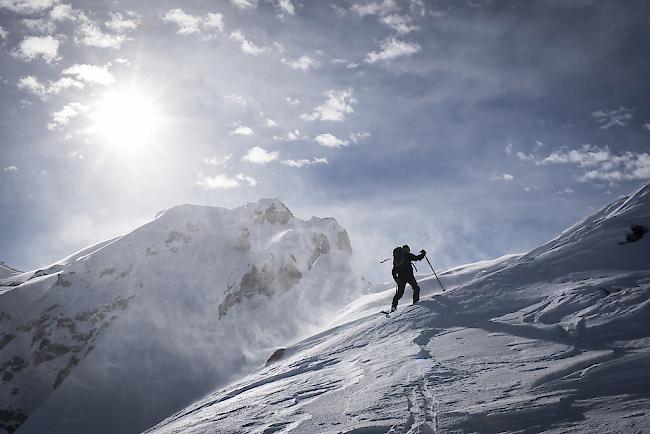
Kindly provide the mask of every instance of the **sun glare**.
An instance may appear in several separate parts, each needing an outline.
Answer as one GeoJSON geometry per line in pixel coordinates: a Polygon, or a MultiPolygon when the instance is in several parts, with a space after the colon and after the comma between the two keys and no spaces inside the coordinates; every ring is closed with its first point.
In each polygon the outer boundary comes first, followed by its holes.
{"type": "Polygon", "coordinates": [[[95,108],[91,114],[91,124],[89,132],[110,146],[133,151],[152,144],[156,136],[156,132],[160,126],[161,116],[154,101],[146,95],[128,90],[118,90],[107,93],[95,103],[95,108]]]}

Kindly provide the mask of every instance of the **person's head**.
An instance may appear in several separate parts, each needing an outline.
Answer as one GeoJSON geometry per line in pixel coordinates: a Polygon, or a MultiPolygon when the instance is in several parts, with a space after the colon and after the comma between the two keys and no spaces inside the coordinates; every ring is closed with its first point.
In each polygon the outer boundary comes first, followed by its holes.
{"type": "Polygon", "coordinates": [[[404,251],[409,252],[410,252],[410,247],[407,245],[403,245],[402,248],[404,251]]]}

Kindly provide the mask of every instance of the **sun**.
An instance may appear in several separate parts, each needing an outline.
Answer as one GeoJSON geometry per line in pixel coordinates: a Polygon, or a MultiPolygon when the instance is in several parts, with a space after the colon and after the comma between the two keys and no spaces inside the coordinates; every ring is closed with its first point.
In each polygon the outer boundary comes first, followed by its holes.
{"type": "Polygon", "coordinates": [[[119,90],[112,90],[106,93],[97,100],[92,111],[89,116],[91,124],[87,131],[100,141],[114,148],[133,151],[148,147],[154,143],[161,123],[161,115],[155,100],[151,96],[133,89],[123,89],[119,90]]]}

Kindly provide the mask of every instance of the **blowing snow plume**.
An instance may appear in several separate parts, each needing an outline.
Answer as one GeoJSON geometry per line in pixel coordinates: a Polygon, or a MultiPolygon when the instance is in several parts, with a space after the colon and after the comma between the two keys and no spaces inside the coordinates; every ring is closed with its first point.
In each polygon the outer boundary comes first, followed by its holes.
{"type": "Polygon", "coordinates": [[[434,276],[418,281],[424,294],[416,306],[401,306],[387,317],[378,311],[389,306],[395,289],[363,296],[341,310],[331,328],[286,349],[273,363],[178,412],[151,429],[148,433],[261,433],[266,432],[371,434],[390,433],[613,432],[617,433],[640,432],[650,427],[650,269],[650,236],[627,240],[632,227],[650,225],[650,185],[618,200],[570,228],[551,241],[525,255],[512,255],[455,268],[439,275],[448,291],[441,293],[434,276]]]}
{"type": "Polygon", "coordinates": [[[175,410],[263,364],[273,350],[308,334],[324,316],[361,294],[362,282],[357,276],[348,234],[333,218],[297,219],[280,201],[264,199],[233,210],[189,205],[176,206],[158,215],[155,220],[122,237],[86,249],[44,269],[10,276],[0,282],[0,359],[2,428],[9,432],[91,432],[96,433],[137,432],[157,422],[175,410]]]}

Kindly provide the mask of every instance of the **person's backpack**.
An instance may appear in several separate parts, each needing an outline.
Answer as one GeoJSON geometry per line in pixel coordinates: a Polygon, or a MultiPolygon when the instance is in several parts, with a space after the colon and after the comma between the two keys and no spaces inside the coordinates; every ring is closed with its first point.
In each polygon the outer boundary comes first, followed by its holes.
{"type": "Polygon", "coordinates": [[[406,260],[406,256],[404,251],[402,247],[396,247],[393,251],[393,267],[398,270],[403,268],[405,264],[406,260]]]}

